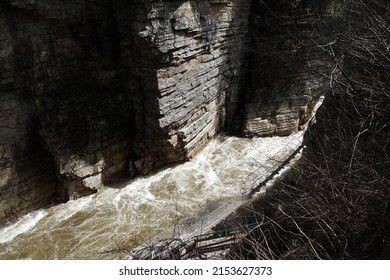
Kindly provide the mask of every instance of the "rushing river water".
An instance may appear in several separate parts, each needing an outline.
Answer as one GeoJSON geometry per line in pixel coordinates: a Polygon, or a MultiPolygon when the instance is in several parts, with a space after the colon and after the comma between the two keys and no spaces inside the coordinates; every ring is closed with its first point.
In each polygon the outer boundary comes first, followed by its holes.
{"type": "Polygon", "coordinates": [[[15,223],[0,229],[0,259],[121,259],[126,256],[126,251],[138,244],[146,242],[159,233],[173,229],[178,219],[204,215],[220,203],[241,193],[242,189],[251,187],[244,181],[254,172],[260,174],[270,165],[275,163],[274,158],[278,159],[284,150],[293,150],[302,141],[302,132],[286,137],[257,138],[250,139],[222,136],[212,142],[190,162],[165,169],[151,176],[138,178],[121,185],[104,187],[96,194],[50,208],[36,211],[25,216],[15,223]]]}

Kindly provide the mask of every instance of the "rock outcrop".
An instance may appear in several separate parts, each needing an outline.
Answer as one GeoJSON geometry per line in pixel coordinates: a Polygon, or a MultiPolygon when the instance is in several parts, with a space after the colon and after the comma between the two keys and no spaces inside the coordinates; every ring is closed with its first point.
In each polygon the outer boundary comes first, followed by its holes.
{"type": "Polygon", "coordinates": [[[328,41],[329,29],[326,20],[332,1],[325,1],[321,3],[313,3],[305,1],[254,1],[252,7],[250,18],[250,50],[248,54],[248,72],[245,93],[242,97],[241,109],[238,113],[234,128],[245,136],[255,136],[288,135],[303,128],[311,117],[315,106],[318,101],[329,89],[328,77],[333,63],[324,50],[332,43],[328,41]]]}
{"type": "Polygon", "coordinates": [[[111,1],[4,1],[0,2],[0,27],[1,31],[0,46],[1,73],[0,80],[1,157],[0,166],[1,177],[0,186],[2,205],[0,212],[0,220],[14,213],[22,213],[45,205],[56,195],[64,199],[77,196],[91,189],[95,189],[108,177],[124,169],[131,153],[131,137],[132,109],[127,86],[125,86],[119,58],[119,43],[116,36],[117,32],[111,1]]]}
{"type": "Polygon", "coordinates": [[[136,120],[136,141],[135,150],[140,159],[134,161],[135,169],[144,174],[155,168],[170,162],[175,162],[189,159],[198,151],[226,125],[230,124],[238,101],[244,40],[247,30],[247,20],[250,1],[237,0],[235,1],[137,1],[132,5],[122,3],[121,7],[117,7],[122,46],[122,61],[127,64],[130,79],[138,81],[137,94],[133,95],[136,120]],[[129,52],[131,44],[135,47],[133,52],[129,52]]]}
{"type": "Polygon", "coordinates": [[[123,172],[145,174],[168,163],[189,159],[226,125],[230,125],[238,101],[244,38],[247,31],[247,20],[250,1],[242,0],[174,1],[78,0],[1,0],[0,5],[0,195],[1,202],[0,220],[44,206],[55,197],[62,199],[74,198],[97,189],[101,184],[123,172]]]}

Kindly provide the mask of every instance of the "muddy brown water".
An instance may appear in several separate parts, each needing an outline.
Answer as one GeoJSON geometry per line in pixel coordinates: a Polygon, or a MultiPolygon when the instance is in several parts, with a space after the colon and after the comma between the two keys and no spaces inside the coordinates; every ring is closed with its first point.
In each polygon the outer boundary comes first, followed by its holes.
{"type": "Polygon", "coordinates": [[[269,165],[274,165],[283,150],[292,150],[302,142],[302,132],[286,137],[256,138],[250,139],[222,136],[212,142],[191,161],[161,171],[151,176],[143,177],[118,185],[104,187],[96,194],[50,208],[50,210],[38,210],[23,217],[15,223],[0,228],[0,259],[123,259],[129,250],[139,244],[146,242],[158,234],[173,231],[178,220],[189,218],[200,218],[225,201],[239,194],[244,189],[250,187],[246,182],[247,177],[262,173],[269,165]]]}

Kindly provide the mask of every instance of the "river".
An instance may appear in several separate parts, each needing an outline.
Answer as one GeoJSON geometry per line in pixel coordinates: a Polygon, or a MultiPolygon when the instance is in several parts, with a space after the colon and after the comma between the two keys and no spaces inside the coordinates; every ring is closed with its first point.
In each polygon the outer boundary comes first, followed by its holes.
{"type": "Polygon", "coordinates": [[[160,171],[150,176],[140,177],[125,183],[104,187],[93,195],[49,208],[35,211],[0,229],[0,259],[123,259],[130,249],[149,240],[157,235],[174,229],[179,220],[191,217],[201,217],[228,199],[238,195],[246,188],[250,188],[245,179],[254,174],[260,174],[270,166],[275,164],[275,159],[281,160],[282,151],[293,151],[302,141],[303,133],[300,132],[286,137],[276,137],[247,139],[222,135],[210,143],[206,148],[190,161],[160,171]]]}

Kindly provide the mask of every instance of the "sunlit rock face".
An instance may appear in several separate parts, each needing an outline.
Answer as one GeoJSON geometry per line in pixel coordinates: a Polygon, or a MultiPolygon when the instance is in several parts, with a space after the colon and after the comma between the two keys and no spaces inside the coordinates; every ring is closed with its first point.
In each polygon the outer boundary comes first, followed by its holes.
{"type": "Polygon", "coordinates": [[[242,97],[241,108],[237,115],[236,123],[236,130],[245,136],[255,136],[288,135],[303,128],[310,118],[317,102],[329,89],[329,77],[334,64],[330,56],[325,53],[331,50],[332,40],[329,36],[330,32],[326,19],[335,10],[332,1],[324,1],[320,3],[315,3],[300,1],[253,1],[250,17],[250,40],[248,56],[247,75],[248,79],[246,83],[245,93],[242,97]]]}
{"type": "Polygon", "coordinates": [[[139,158],[134,161],[134,168],[143,174],[168,162],[175,162],[189,159],[202,148],[224,127],[230,125],[238,101],[246,30],[250,1],[242,0],[234,1],[134,1],[134,5],[129,5],[124,2],[117,8],[122,46],[122,61],[127,64],[129,75],[134,84],[138,86],[133,97],[136,118],[137,136],[135,150],[139,158]],[[133,52],[129,51],[133,45],[133,52]]]}
{"type": "Polygon", "coordinates": [[[244,38],[247,32],[247,21],[250,1],[243,0],[221,1],[183,1],[71,0],[67,1],[31,0],[5,0],[0,2],[0,197],[0,221],[45,205],[56,197],[62,199],[76,198],[95,190],[102,184],[122,173],[145,174],[168,163],[187,160],[206,145],[211,138],[231,122],[239,96],[244,38]]]}

